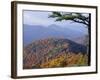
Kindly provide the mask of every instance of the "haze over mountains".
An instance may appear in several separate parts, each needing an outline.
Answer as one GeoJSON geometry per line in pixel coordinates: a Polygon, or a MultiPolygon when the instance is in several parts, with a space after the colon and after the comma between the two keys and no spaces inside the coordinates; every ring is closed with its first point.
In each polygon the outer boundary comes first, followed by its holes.
{"type": "Polygon", "coordinates": [[[79,43],[83,42],[84,37],[86,34],[81,32],[77,30],[71,29],[67,27],[62,27],[58,25],[54,24],[48,26],[38,25],[30,25],[24,24],[24,29],[23,27],[24,32],[23,30],[24,34],[23,32],[24,40],[24,46],[25,46],[33,42],[34,41],[42,39],[53,38],[62,38],[62,37],[66,39],[73,40],[71,41],[77,40],[79,39],[76,38],[81,38],[82,36],[82,40],[79,40],[80,42],[79,43]]]}
{"type": "Polygon", "coordinates": [[[24,40],[23,57],[23,69],[46,68],[62,67],[73,66],[87,66],[88,64],[88,63],[87,46],[85,45],[84,44],[85,35],[87,35],[83,32],[85,31],[81,32],[76,29],[72,29],[64,26],[64,27],[53,24],[48,26],[38,25],[28,25],[24,24],[24,29],[23,27],[24,32],[23,35],[24,40]]]}

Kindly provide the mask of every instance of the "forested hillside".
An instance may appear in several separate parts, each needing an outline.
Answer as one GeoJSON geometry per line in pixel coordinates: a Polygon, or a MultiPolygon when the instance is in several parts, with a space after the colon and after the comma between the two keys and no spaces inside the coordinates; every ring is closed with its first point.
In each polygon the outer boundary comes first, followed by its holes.
{"type": "Polygon", "coordinates": [[[61,38],[49,38],[47,39],[46,39],[35,41],[25,47],[24,46],[23,59],[23,64],[24,62],[23,67],[25,69],[40,68],[48,68],[61,67],[65,67],[72,66],[70,67],[77,66],[87,66],[88,64],[88,54],[86,54],[86,50],[87,50],[86,46],[85,46],[81,44],[76,43],[70,40],[61,38]]]}

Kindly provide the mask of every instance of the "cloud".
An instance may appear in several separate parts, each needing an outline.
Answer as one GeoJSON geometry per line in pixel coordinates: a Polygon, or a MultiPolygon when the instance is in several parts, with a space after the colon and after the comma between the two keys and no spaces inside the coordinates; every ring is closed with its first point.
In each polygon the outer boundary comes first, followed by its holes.
{"type": "Polygon", "coordinates": [[[48,14],[49,16],[50,12],[46,12],[34,11],[24,11],[24,15],[23,13],[24,17],[23,15],[24,19],[24,24],[27,24],[32,25],[37,24],[48,25],[54,22],[54,21],[49,18],[48,19],[48,14]]]}
{"type": "MultiPolygon", "coordinates": [[[[48,26],[53,24],[60,25],[58,26],[65,28],[63,27],[68,27],[68,28],[80,31],[85,32],[87,32],[87,28],[86,30],[85,25],[76,23],[72,23],[69,21],[60,21],[62,22],[58,21],[56,23],[54,18],[48,18],[48,17],[51,13],[51,12],[37,11],[27,11],[29,10],[25,11],[27,10],[23,11],[24,24],[33,25],[43,25],[44,27],[48,27],[48,26]]],[[[82,15],[88,16],[88,14],[84,14],[82,15]]]]}

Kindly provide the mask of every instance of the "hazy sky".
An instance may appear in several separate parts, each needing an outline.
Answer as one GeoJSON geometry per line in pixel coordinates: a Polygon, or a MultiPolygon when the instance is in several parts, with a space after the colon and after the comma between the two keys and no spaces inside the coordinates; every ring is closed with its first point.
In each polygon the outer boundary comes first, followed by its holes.
{"type": "MultiPolygon", "coordinates": [[[[87,33],[87,29],[85,25],[77,23],[72,22],[74,23],[70,22],[72,21],[60,21],[62,22],[56,21],[55,23],[55,18],[48,18],[49,15],[53,13],[52,12],[40,11],[32,11],[24,10],[23,12],[23,16],[24,22],[23,20],[24,24],[31,25],[44,25],[42,26],[47,27],[52,24],[60,25],[58,26],[65,28],[63,27],[67,27],[71,29],[77,30],[81,32],[87,33]]],[[[86,15],[88,15],[87,13],[86,15]]]]}

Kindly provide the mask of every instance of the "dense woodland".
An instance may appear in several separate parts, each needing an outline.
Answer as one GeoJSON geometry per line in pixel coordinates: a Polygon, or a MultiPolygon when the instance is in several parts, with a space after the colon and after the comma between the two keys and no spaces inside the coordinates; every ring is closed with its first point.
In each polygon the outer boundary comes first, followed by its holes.
{"type": "Polygon", "coordinates": [[[35,41],[28,45],[24,48],[23,63],[24,63],[23,66],[24,69],[45,68],[63,67],[67,67],[80,66],[88,66],[88,54],[86,54],[87,48],[87,47],[81,44],[76,43],[67,39],[58,38],[60,39],[54,38],[50,38],[48,39],[47,39],[35,41]]]}

